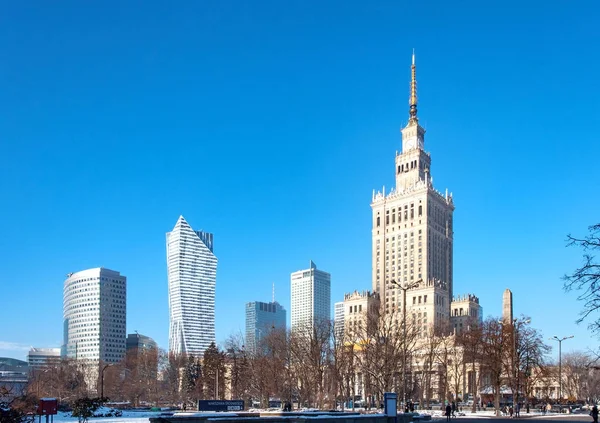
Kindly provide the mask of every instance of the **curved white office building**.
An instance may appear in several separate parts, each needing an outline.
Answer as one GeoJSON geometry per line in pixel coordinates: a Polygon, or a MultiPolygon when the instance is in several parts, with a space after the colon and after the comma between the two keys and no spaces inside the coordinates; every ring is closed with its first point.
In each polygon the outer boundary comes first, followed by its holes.
{"type": "Polygon", "coordinates": [[[201,356],[211,343],[215,341],[215,294],[217,259],[213,252],[213,234],[201,231],[194,231],[184,218],[180,216],[173,230],[166,234],[170,324],[169,331],[169,351],[176,353],[184,353],[196,356],[201,356]]]}
{"type": "Polygon", "coordinates": [[[117,363],[124,357],[126,346],[126,277],[115,271],[103,268],[94,268],[70,274],[64,283],[63,298],[64,336],[63,354],[70,358],[111,363],[117,363]]]}

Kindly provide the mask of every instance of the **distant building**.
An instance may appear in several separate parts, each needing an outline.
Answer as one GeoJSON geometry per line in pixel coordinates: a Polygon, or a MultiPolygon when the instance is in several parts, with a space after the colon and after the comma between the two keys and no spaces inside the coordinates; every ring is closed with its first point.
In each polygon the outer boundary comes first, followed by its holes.
{"type": "Polygon", "coordinates": [[[365,339],[367,335],[366,330],[369,312],[374,313],[379,306],[378,294],[369,291],[355,292],[345,294],[343,303],[344,311],[344,330],[347,338],[351,340],[365,339]]]}
{"type": "Polygon", "coordinates": [[[331,291],[331,274],[317,269],[316,265],[311,260],[309,269],[297,271],[291,274],[291,322],[292,330],[302,327],[305,329],[312,328],[316,324],[329,321],[331,317],[330,305],[331,291]]]}
{"type": "Polygon", "coordinates": [[[180,216],[173,230],[166,234],[169,303],[169,352],[184,353],[197,356],[201,356],[211,343],[215,341],[215,298],[217,259],[213,251],[213,234],[201,231],[194,231],[182,215],[180,216]]]}
{"type": "Polygon", "coordinates": [[[136,333],[132,334],[128,334],[126,341],[126,350],[129,351],[133,350],[142,351],[156,350],[157,352],[158,347],[156,342],[150,337],[136,333]]]}
{"type": "Polygon", "coordinates": [[[126,367],[130,370],[135,371],[139,369],[143,369],[145,374],[150,374],[153,378],[157,378],[158,366],[158,348],[157,344],[152,338],[136,333],[127,335],[126,346],[126,367]]]}
{"type": "Polygon", "coordinates": [[[32,370],[44,368],[59,363],[61,356],[61,348],[34,348],[32,347],[29,351],[27,358],[29,369],[32,370]]]}
{"type": "Polygon", "coordinates": [[[344,336],[344,301],[340,302],[336,302],[334,305],[334,330],[336,339],[342,340],[344,336]]]}
{"type": "Polygon", "coordinates": [[[483,310],[479,303],[479,298],[469,293],[468,295],[455,297],[451,303],[451,308],[450,325],[454,332],[458,334],[467,329],[470,325],[475,323],[478,324],[482,323],[483,317],[483,310]]]}
{"type": "Polygon", "coordinates": [[[269,302],[269,303],[254,301],[246,304],[246,346],[249,351],[255,351],[261,339],[265,337],[272,329],[286,329],[286,310],[277,302],[269,302]]]}
{"type": "Polygon", "coordinates": [[[28,363],[24,361],[12,358],[0,357],[0,393],[3,393],[2,401],[9,401],[16,397],[25,394],[28,382],[28,373],[29,375],[28,363]]]}
{"type": "Polygon", "coordinates": [[[115,271],[104,268],[94,268],[70,274],[64,283],[63,298],[64,342],[64,351],[68,358],[108,363],[118,363],[124,358],[126,346],[126,277],[115,271]]]}

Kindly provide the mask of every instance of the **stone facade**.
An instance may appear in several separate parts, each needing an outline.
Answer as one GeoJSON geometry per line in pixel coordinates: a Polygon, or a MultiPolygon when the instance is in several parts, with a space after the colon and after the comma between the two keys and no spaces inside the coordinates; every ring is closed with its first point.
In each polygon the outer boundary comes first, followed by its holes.
{"type": "Polygon", "coordinates": [[[502,317],[504,322],[511,323],[513,322],[513,302],[512,293],[510,289],[506,289],[503,294],[502,313],[502,317]]]}
{"type": "Polygon", "coordinates": [[[473,322],[482,323],[483,317],[483,310],[479,303],[479,298],[471,294],[467,294],[467,295],[455,297],[451,304],[451,308],[450,325],[454,332],[458,334],[467,329],[473,322]]]}

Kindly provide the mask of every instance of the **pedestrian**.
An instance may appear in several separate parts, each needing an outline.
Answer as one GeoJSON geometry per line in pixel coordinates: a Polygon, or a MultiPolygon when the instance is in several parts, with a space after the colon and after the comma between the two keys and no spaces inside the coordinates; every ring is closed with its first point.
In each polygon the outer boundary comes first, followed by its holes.
{"type": "Polygon", "coordinates": [[[454,401],[452,401],[451,406],[452,413],[452,417],[456,417],[455,412],[456,414],[456,402],[454,401]]]}
{"type": "Polygon", "coordinates": [[[452,409],[451,405],[448,402],[445,409],[445,414],[447,418],[446,422],[450,422],[451,417],[452,409]]]}
{"type": "Polygon", "coordinates": [[[513,408],[511,405],[509,408],[509,417],[512,418],[513,416],[513,408]]]}
{"type": "Polygon", "coordinates": [[[594,404],[590,413],[590,414],[593,418],[593,423],[598,423],[598,418],[599,412],[598,408],[596,404],[594,404]]]}
{"type": "Polygon", "coordinates": [[[413,413],[415,411],[415,407],[413,402],[411,400],[409,403],[409,408],[411,413],[413,413]]]}

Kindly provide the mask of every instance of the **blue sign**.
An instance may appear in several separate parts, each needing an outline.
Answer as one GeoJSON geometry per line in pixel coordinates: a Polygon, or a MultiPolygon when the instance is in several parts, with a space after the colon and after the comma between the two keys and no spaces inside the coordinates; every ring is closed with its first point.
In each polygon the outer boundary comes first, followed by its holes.
{"type": "Polygon", "coordinates": [[[244,400],[198,400],[198,411],[244,411],[244,400]]]}

